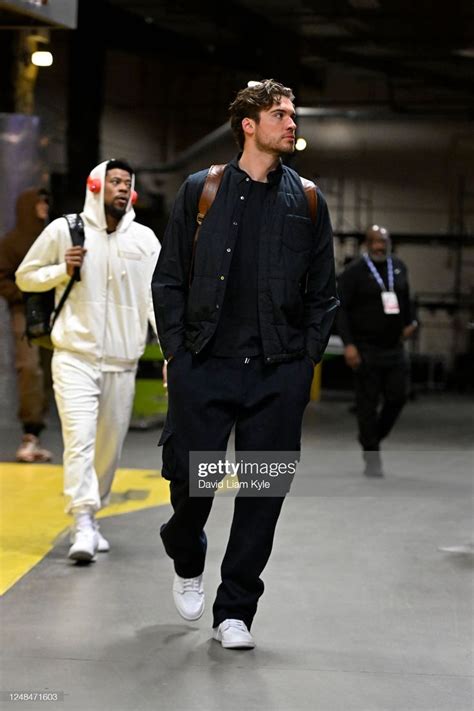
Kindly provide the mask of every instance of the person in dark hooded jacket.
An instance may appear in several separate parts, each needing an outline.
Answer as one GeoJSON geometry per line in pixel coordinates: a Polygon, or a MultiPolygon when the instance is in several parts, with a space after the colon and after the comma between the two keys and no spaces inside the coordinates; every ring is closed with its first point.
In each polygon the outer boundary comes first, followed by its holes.
{"type": "Polygon", "coordinates": [[[0,240],[0,295],[6,299],[9,308],[13,337],[19,404],[18,416],[23,428],[23,437],[16,454],[17,461],[30,463],[51,461],[52,453],[41,447],[39,436],[45,425],[45,417],[48,399],[46,394],[45,379],[38,347],[29,344],[24,335],[26,325],[22,293],[15,283],[15,272],[22,260],[37,237],[45,227],[49,213],[49,192],[43,189],[31,188],[21,193],[18,198],[16,207],[17,219],[15,227],[0,240]]]}

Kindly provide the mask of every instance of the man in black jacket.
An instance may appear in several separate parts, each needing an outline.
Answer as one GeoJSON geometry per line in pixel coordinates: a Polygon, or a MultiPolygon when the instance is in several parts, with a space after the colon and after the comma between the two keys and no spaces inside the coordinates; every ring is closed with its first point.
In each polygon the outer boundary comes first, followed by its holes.
{"type": "MultiPolygon", "coordinates": [[[[199,619],[204,609],[203,573],[206,549],[205,524],[213,502],[212,496],[192,496],[189,452],[225,452],[230,432],[235,424],[235,452],[292,452],[299,455],[302,417],[308,401],[314,366],[322,358],[337,305],[331,225],[325,199],[318,189],[315,222],[298,173],[281,164],[281,156],[293,154],[295,143],[295,113],[291,89],[269,79],[242,89],[230,107],[231,127],[242,151],[225,169],[216,197],[206,215],[193,253],[198,205],[208,170],[189,176],[179,191],[164,238],[152,285],[160,342],[168,363],[169,411],[160,443],[163,447],[163,476],[169,480],[174,515],[160,530],[164,545],[175,566],[173,594],[177,610],[186,620],[199,619]]],[[[236,497],[232,528],[221,570],[222,580],[213,606],[214,638],[227,648],[250,648],[255,645],[249,630],[264,587],[260,577],[271,553],[274,531],[285,495],[247,496],[241,489],[236,497]]]]}
{"type": "Polygon", "coordinates": [[[366,232],[366,252],[348,265],[337,281],[341,300],[341,308],[338,315],[338,329],[345,346],[344,353],[346,362],[354,372],[359,439],[364,455],[366,476],[381,477],[383,473],[379,449],[381,440],[389,434],[406,401],[407,381],[407,367],[403,341],[411,336],[417,328],[411,310],[407,269],[401,260],[391,255],[391,241],[388,231],[383,227],[374,224],[366,232]],[[379,403],[383,397],[383,407],[378,411],[379,403]]]}

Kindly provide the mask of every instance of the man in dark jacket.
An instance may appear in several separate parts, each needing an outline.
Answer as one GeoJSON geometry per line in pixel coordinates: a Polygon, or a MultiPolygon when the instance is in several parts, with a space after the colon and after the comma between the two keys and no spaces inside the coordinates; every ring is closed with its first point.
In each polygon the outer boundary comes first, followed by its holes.
{"type": "MultiPolygon", "coordinates": [[[[289,452],[299,457],[302,416],[309,399],[314,366],[322,358],[337,305],[334,268],[332,231],[325,199],[318,189],[314,220],[298,173],[281,164],[281,156],[293,154],[295,143],[295,113],[291,89],[269,79],[242,89],[230,107],[231,127],[242,151],[225,169],[218,192],[204,220],[194,251],[193,247],[199,199],[209,170],[190,175],[179,191],[164,238],[152,285],[160,342],[168,363],[169,414],[160,442],[163,446],[163,476],[169,480],[174,515],[160,530],[164,545],[176,568],[172,594],[179,613],[187,620],[199,619],[204,609],[203,573],[206,549],[204,528],[214,498],[192,494],[196,483],[189,465],[190,452],[225,453],[230,432],[235,424],[235,452],[289,452]]],[[[221,569],[222,580],[213,606],[214,638],[227,648],[251,648],[255,644],[249,631],[264,585],[260,577],[271,551],[275,529],[285,493],[249,497],[241,487],[237,496],[229,541],[221,569]]],[[[202,455],[198,467],[210,461],[202,455]]]]}
{"type": "Polygon", "coordinates": [[[366,253],[349,264],[337,281],[342,305],[338,315],[338,329],[345,346],[344,354],[346,362],[354,372],[357,412],[359,431],[359,441],[363,449],[366,476],[377,477],[383,476],[380,452],[380,443],[390,432],[406,401],[407,381],[407,367],[403,341],[411,336],[417,328],[411,310],[407,269],[402,261],[391,254],[391,241],[388,231],[375,224],[366,231],[366,253]],[[382,409],[378,409],[381,398],[383,402],[382,409]]]}
{"type": "Polygon", "coordinates": [[[17,198],[17,221],[15,227],[0,240],[0,295],[6,299],[9,309],[14,342],[19,404],[18,416],[22,424],[23,438],[16,455],[17,461],[29,463],[50,461],[52,454],[41,446],[39,436],[45,425],[45,419],[48,397],[46,392],[45,377],[38,347],[29,344],[24,335],[26,326],[22,293],[15,283],[15,272],[31,246],[46,225],[49,213],[49,193],[44,189],[33,188],[25,191],[17,198]]]}

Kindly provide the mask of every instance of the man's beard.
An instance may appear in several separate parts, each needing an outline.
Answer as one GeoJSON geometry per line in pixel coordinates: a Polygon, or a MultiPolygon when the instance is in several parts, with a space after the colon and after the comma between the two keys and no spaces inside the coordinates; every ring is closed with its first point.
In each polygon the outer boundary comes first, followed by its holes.
{"type": "Polygon", "coordinates": [[[255,143],[257,148],[261,151],[275,156],[279,157],[283,155],[292,155],[295,151],[295,142],[286,144],[288,145],[280,144],[278,145],[271,143],[261,141],[257,138],[255,143]]]}
{"type": "Polygon", "coordinates": [[[105,205],[105,210],[106,214],[115,219],[119,221],[120,221],[125,214],[126,212],[126,207],[124,208],[119,208],[112,204],[113,205],[105,205]]]}
{"type": "Polygon", "coordinates": [[[382,255],[376,254],[371,254],[369,255],[373,262],[378,263],[382,263],[386,261],[387,259],[388,254],[386,253],[382,255]]]}

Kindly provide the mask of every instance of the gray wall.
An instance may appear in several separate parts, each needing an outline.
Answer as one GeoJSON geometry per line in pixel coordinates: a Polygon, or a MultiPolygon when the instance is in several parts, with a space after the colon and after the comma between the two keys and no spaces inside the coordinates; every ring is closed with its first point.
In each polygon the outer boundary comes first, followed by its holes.
{"type": "MultiPolygon", "coordinates": [[[[15,225],[15,199],[23,190],[38,183],[41,177],[41,168],[39,154],[40,119],[36,116],[28,116],[17,114],[0,114],[0,174],[2,178],[2,189],[0,193],[0,238],[15,225]]],[[[0,298],[0,401],[3,405],[0,409],[0,421],[10,421],[16,406],[16,393],[13,366],[13,354],[9,323],[9,314],[5,301],[0,298]]]]}

